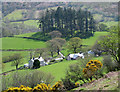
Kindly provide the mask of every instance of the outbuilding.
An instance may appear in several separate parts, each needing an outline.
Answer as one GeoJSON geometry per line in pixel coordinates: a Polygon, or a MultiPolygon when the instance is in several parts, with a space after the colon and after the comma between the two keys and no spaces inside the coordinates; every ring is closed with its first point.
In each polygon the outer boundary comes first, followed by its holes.
{"type": "Polygon", "coordinates": [[[83,53],[79,54],[81,53],[76,53],[74,54],[70,54],[68,55],[67,60],[75,60],[79,57],[84,59],[84,57],[83,53]]]}

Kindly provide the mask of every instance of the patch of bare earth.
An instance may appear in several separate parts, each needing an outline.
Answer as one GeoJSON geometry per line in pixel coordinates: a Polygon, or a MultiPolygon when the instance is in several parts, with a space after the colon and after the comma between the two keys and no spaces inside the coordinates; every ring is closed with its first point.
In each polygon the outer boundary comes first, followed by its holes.
{"type": "Polygon", "coordinates": [[[105,76],[97,80],[95,80],[89,83],[87,83],[77,89],[78,90],[82,89],[83,88],[86,90],[113,90],[118,87],[118,82],[120,79],[118,79],[118,75],[120,74],[120,71],[116,71],[118,72],[109,72],[108,74],[104,75],[105,76]]]}

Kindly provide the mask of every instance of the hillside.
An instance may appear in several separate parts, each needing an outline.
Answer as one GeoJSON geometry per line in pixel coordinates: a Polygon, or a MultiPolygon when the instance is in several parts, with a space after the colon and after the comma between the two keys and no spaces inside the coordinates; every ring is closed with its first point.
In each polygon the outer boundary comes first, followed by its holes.
{"type": "Polygon", "coordinates": [[[118,83],[119,77],[118,78],[120,71],[116,71],[118,72],[110,72],[105,75],[103,75],[105,76],[97,80],[95,80],[87,84],[85,84],[82,86],[78,88],[74,89],[75,90],[81,90],[81,91],[85,90],[89,90],[91,92],[93,90],[107,90],[105,91],[110,90],[110,91],[114,90],[114,92],[119,92],[120,91],[118,87],[118,83]]]}
{"type": "MultiPolygon", "coordinates": [[[[14,3],[10,3],[4,2],[2,6],[3,12],[2,10],[3,15],[7,17],[7,16],[11,16],[8,14],[12,13],[11,14],[15,12],[17,10],[22,11],[24,9],[28,11],[24,14],[26,14],[26,18],[30,19],[34,18],[38,18],[41,16],[37,16],[41,14],[39,13],[44,13],[40,11],[44,10],[43,11],[46,9],[57,9],[55,8],[59,6],[64,7],[74,7],[76,9],[80,8],[84,10],[86,10],[86,9],[91,12],[91,13],[95,15],[95,17],[97,20],[98,21],[109,21],[113,20],[113,21],[117,20],[117,16],[118,10],[117,10],[118,8],[117,3],[111,3],[113,2],[105,3],[96,3],[98,2],[94,3],[95,2],[91,3],[85,3],[79,2],[81,3],[70,2],[72,3],[65,2],[61,3],[63,2],[58,2],[54,3],[50,2],[48,3],[42,2],[38,2],[30,3],[32,2],[20,3],[18,2],[14,3]],[[100,16],[98,20],[96,17],[100,16]],[[34,17],[33,15],[34,13],[34,17]]],[[[20,17],[17,19],[20,19],[21,15],[21,14],[18,16],[17,17],[20,17]]],[[[16,13],[15,15],[16,17],[16,13]]]]}
{"type": "Polygon", "coordinates": [[[112,25],[116,25],[118,20],[117,14],[118,12],[117,3],[89,3],[91,2],[87,3],[79,2],[80,3],[70,2],[72,3],[64,2],[57,2],[55,3],[51,2],[47,3],[43,2],[26,2],[22,3],[18,2],[4,2],[3,1],[2,6],[3,24],[4,31],[2,35],[5,37],[16,35],[32,32],[37,32],[39,29],[40,31],[42,30],[37,28],[39,28],[38,20],[39,20],[41,16],[43,16],[46,10],[56,10],[58,6],[59,7],[67,7],[65,8],[71,7],[77,10],[80,8],[83,10],[87,10],[91,12],[92,15],[93,13],[93,17],[95,20],[97,25],[99,26],[100,23],[106,24],[109,28],[110,27],[112,23],[112,25]],[[20,25],[18,28],[17,25],[20,25]],[[22,26],[26,26],[26,28],[24,27],[22,26]],[[16,26],[13,26],[14,25],[16,26]]]}

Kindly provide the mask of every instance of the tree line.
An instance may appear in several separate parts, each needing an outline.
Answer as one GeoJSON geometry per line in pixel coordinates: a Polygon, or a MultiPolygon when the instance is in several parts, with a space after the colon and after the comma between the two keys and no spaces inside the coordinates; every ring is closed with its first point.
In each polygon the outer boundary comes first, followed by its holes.
{"type": "Polygon", "coordinates": [[[86,10],[87,11],[80,10],[82,9],[76,10],[72,8],[63,8],[59,7],[55,10],[46,10],[46,11],[40,19],[39,22],[39,26],[42,30],[43,31],[43,35],[46,36],[49,34],[46,34],[55,30],[57,30],[62,33],[62,37],[67,38],[78,37],[82,38],[86,38],[94,35],[94,33],[97,29],[95,20],[94,20],[93,16],[90,12],[86,10]]]}

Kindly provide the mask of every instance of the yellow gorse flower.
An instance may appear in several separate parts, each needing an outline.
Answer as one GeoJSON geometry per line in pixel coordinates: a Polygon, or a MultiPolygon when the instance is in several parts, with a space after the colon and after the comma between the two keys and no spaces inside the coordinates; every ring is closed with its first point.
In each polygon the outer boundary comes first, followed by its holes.
{"type": "Polygon", "coordinates": [[[27,86],[27,87],[23,85],[22,85],[19,87],[11,87],[4,91],[2,92],[32,92],[36,91],[34,92],[38,91],[37,92],[41,91],[42,92],[46,92],[52,90],[50,91],[58,90],[58,88],[60,88],[62,84],[61,81],[57,81],[59,82],[56,82],[55,86],[54,84],[53,87],[50,87],[50,84],[46,85],[45,83],[37,84],[38,85],[33,88],[31,88],[27,86]]]}
{"type": "Polygon", "coordinates": [[[103,64],[98,60],[91,60],[86,64],[86,68],[83,68],[83,70],[84,76],[88,76],[89,77],[95,74],[95,72],[103,66],[103,64]]]}

